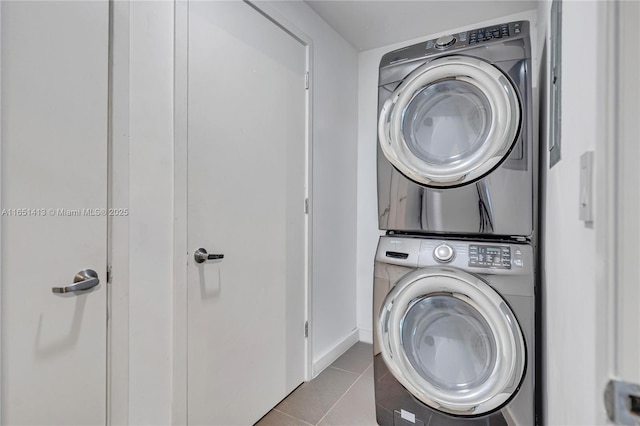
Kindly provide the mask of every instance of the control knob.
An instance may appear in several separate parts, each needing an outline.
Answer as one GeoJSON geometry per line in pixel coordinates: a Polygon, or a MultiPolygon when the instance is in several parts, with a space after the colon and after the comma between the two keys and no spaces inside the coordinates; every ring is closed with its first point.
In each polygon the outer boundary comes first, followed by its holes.
{"type": "Polygon", "coordinates": [[[455,253],[454,249],[448,245],[443,243],[437,246],[434,250],[433,257],[439,262],[443,263],[447,263],[453,260],[455,253]]]}
{"type": "Polygon", "coordinates": [[[436,48],[441,49],[445,49],[453,45],[456,41],[455,37],[451,35],[446,35],[437,39],[435,43],[436,48]]]}

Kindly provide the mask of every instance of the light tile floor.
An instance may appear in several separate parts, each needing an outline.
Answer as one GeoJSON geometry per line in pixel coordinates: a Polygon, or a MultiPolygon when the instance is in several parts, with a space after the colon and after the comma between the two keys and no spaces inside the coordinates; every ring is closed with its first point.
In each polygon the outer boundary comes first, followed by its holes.
{"type": "Polygon", "coordinates": [[[305,383],[300,386],[258,422],[255,426],[342,426],[353,425],[376,426],[375,411],[372,345],[358,342],[330,366],[309,383],[305,383]]]}

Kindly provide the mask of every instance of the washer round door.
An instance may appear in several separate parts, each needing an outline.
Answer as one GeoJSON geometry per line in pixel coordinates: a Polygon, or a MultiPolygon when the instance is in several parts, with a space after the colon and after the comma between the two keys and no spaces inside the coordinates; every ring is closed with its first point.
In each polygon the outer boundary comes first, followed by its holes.
{"type": "Polygon", "coordinates": [[[499,409],[515,395],[525,374],[526,352],[523,334],[511,309],[498,293],[481,279],[463,271],[439,268],[426,268],[409,273],[401,279],[387,296],[379,316],[377,331],[382,356],[393,376],[420,401],[434,409],[457,416],[478,416],[499,409]]]}
{"type": "Polygon", "coordinates": [[[380,113],[378,128],[379,142],[386,158],[405,176],[422,185],[441,188],[461,186],[477,180],[491,172],[506,158],[516,141],[521,127],[521,107],[517,92],[509,79],[497,67],[476,58],[461,56],[450,56],[434,60],[419,67],[410,74],[385,102],[380,113]]]}

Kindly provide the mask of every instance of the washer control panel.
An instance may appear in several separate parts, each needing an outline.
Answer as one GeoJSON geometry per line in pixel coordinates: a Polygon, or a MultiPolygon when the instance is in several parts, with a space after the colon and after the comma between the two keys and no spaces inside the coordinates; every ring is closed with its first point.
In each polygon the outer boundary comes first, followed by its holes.
{"type": "Polygon", "coordinates": [[[388,235],[380,238],[375,262],[411,268],[431,267],[456,268],[479,274],[504,275],[521,275],[533,272],[533,250],[531,245],[523,242],[516,243],[503,241],[496,241],[470,240],[463,238],[454,239],[426,238],[399,235],[395,236],[388,235]]]}
{"type": "Polygon", "coordinates": [[[471,244],[469,247],[469,257],[468,266],[473,267],[511,269],[511,249],[509,246],[487,245],[471,244]]]}
{"type": "Polygon", "coordinates": [[[434,250],[433,255],[435,259],[439,262],[443,263],[447,263],[454,259],[455,253],[454,249],[446,243],[444,243],[437,246],[434,250]]]}

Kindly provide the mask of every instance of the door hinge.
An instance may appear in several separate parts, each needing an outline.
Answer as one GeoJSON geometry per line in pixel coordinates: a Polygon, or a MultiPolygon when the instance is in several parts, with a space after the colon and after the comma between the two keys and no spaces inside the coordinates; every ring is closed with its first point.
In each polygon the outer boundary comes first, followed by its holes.
{"type": "Polygon", "coordinates": [[[604,400],[607,414],[612,423],[618,425],[628,425],[632,426],[640,424],[640,385],[632,383],[616,380],[610,380],[605,389],[604,400]]]}
{"type": "Polygon", "coordinates": [[[108,283],[109,285],[112,281],[112,267],[111,265],[107,265],[106,278],[107,285],[108,283]]]}
{"type": "Polygon", "coordinates": [[[305,89],[309,90],[309,72],[306,72],[305,77],[305,89]]]}
{"type": "Polygon", "coordinates": [[[304,330],[304,337],[307,338],[309,333],[309,326],[308,321],[305,321],[304,330]]]}
{"type": "Polygon", "coordinates": [[[307,198],[305,198],[304,205],[304,213],[307,214],[309,213],[309,199],[307,198]]]}

